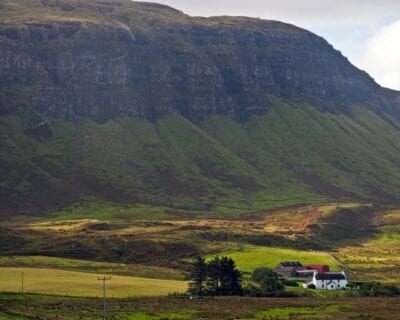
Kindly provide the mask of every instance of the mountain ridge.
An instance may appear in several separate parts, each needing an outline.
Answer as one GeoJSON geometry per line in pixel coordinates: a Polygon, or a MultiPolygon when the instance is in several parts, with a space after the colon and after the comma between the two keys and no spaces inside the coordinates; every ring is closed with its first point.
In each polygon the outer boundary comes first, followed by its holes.
{"type": "Polygon", "coordinates": [[[147,203],[183,209],[229,211],[229,207],[243,210],[256,209],[279,205],[341,199],[393,203],[399,201],[400,187],[399,164],[400,93],[381,87],[366,73],[356,68],[324,39],[300,28],[280,22],[241,17],[190,17],[166,6],[127,1],[49,0],[3,0],[0,4],[0,67],[1,212],[40,212],[64,207],[87,197],[105,201],[147,203]]]}

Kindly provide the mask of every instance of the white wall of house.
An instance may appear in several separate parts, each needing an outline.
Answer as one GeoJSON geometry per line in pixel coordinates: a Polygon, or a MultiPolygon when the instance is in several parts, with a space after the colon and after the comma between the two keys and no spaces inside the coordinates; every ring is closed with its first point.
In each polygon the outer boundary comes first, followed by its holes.
{"type": "MultiPolygon", "coordinates": [[[[340,290],[347,287],[348,282],[347,277],[345,273],[344,272],[338,273],[337,274],[341,275],[336,278],[335,277],[335,273],[333,273],[331,275],[330,279],[317,279],[318,272],[314,272],[313,277],[311,281],[302,285],[306,288],[308,288],[312,285],[318,290],[340,290]],[[339,278],[343,278],[343,275],[345,279],[341,279],[339,278]]],[[[321,275],[323,278],[323,274],[321,274],[321,275]]]]}
{"type": "Polygon", "coordinates": [[[339,290],[345,288],[346,288],[348,281],[346,280],[313,280],[313,283],[317,289],[337,290],[339,290]]]}

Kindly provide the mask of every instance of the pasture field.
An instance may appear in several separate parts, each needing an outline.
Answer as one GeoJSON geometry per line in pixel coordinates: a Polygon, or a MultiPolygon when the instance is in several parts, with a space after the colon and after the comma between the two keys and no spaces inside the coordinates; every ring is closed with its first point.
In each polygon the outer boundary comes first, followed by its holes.
{"type": "Polygon", "coordinates": [[[340,270],[340,264],[326,252],[306,251],[290,249],[268,247],[244,246],[235,250],[221,253],[221,256],[229,256],[235,261],[239,269],[246,272],[251,272],[256,268],[265,266],[273,269],[279,262],[286,261],[298,261],[304,264],[326,264],[330,266],[331,270],[340,270]]]}
{"type": "MultiPolygon", "coordinates": [[[[22,273],[24,273],[24,291],[31,293],[60,295],[71,296],[98,297],[102,296],[102,284],[97,279],[100,274],[40,268],[6,268],[2,267],[0,270],[0,292],[21,292],[21,282],[22,273]]],[[[112,280],[107,282],[107,295],[110,297],[121,298],[139,296],[164,296],[176,292],[185,292],[187,289],[187,282],[176,280],[167,280],[121,276],[112,276],[112,280]]]]}
{"type": "MultiPolygon", "coordinates": [[[[259,320],[269,319],[292,320],[312,319],[325,320],[339,319],[343,320],[366,319],[378,319],[397,320],[400,312],[400,298],[308,298],[288,299],[266,298],[224,297],[197,299],[180,299],[172,297],[142,297],[144,298],[108,299],[108,314],[110,320],[176,320],[180,319],[209,320],[233,319],[238,320],[259,320]]],[[[56,319],[61,320],[97,320],[102,318],[102,300],[95,298],[76,298],[56,296],[8,294],[0,292],[0,319],[15,320],[29,320],[33,319],[50,320],[56,319]]]]}

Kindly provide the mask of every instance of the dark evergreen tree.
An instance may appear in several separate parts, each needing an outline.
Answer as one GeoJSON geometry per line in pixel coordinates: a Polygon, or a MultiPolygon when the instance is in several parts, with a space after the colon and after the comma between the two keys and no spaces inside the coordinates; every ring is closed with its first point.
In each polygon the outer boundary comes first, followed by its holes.
{"type": "Polygon", "coordinates": [[[200,296],[203,295],[224,295],[228,296],[233,295],[238,295],[242,294],[242,276],[240,271],[236,269],[236,264],[231,258],[225,257],[219,258],[218,256],[206,263],[203,257],[196,257],[193,261],[192,271],[190,277],[191,281],[189,285],[189,292],[200,296]]]}
{"type": "Polygon", "coordinates": [[[195,295],[202,296],[204,293],[205,285],[207,278],[207,266],[206,262],[204,258],[200,256],[194,258],[190,278],[192,280],[189,284],[189,291],[190,293],[195,295]]]}
{"type": "Polygon", "coordinates": [[[240,295],[242,293],[241,278],[241,273],[238,269],[237,271],[235,263],[231,258],[225,257],[220,258],[220,294],[228,296],[236,295],[240,295]]]}
{"type": "Polygon", "coordinates": [[[209,295],[219,295],[220,293],[220,259],[218,256],[208,262],[207,269],[207,276],[208,278],[207,283],[206,290],[209,295]]]}

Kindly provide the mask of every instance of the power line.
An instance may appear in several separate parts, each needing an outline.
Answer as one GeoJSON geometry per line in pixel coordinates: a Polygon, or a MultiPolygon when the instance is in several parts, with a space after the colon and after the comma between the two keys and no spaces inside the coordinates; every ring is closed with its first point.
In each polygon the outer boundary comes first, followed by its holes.
{"type": "Polygon", "coordinates": [[[102,281],[103,281],[103,319],[106,320],[107,320],[107,312],[106,295],[106,281],[111,280],[111,276],[107,277],[103,276],[105,277],[98,277],[97,280],[102,281]]]}

